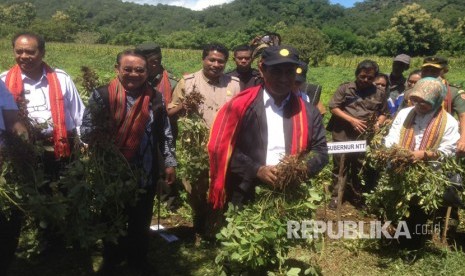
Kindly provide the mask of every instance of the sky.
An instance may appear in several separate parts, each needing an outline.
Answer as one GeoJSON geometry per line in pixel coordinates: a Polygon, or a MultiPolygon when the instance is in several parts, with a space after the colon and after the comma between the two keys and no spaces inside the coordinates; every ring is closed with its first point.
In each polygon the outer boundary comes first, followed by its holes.
{"type": "MultiPolygon", "coordinates": [[[[194,10],[200,10],[204,9],[209,6],[218,5],[231,2],[234,0],[122,0],[125,2],[132,2],[140,4],[149,4],[153,5],[162,4],[172,5],[185,7],[194,10]]],[[[345,7],[352,7],[355,2],[361,2],[364,0],[330,0],[330,3],[335,4],[340,4],[345,7]]]]}

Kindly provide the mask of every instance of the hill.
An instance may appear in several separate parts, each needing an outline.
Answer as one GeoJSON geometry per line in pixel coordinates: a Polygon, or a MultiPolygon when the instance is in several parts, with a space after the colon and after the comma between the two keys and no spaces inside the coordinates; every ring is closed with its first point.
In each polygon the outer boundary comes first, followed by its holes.
{"type": "MultiPolygon", "coordinates": [[[[276,31],[285,32],[290,26],[300,26],[321,30],[331,43],[330,52],[375,53],[373,49],[367,50],[362,46],[365,40],[374,38],[389,26],[391,18],[400,10],[415,1],[409,0],[367,0],[357,4],[352,8],[345,8],[340,5],[331,5],[328,0],[236,0],[230,3],[211,7],[201,11],[195,11],[180,7],[160,4],[155,6],[146,4],[142,5],[118,0],[27,0],[27,2],[18,0],[0,0],[0,37],[5,37],[25,27],[47,35],[46,40],[63,42],[76,41],[131,45],[146,40],[158,40],[164,47],[183,48],[198,48],[206,41],[216,40],[231,46],[247,42],[256,35],[268,31],[276,31]]],[[[435,18],[442,20],[444,28],[455,29],[460,23],[465,13],[465,7],[460,0],[416,0],[419,5],[435,18]]]]}

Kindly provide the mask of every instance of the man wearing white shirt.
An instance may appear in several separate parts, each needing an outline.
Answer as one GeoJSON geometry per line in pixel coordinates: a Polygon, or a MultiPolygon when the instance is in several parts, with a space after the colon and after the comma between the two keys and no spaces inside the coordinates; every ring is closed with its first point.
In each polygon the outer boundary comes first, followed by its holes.
{"type": "Polygon", "coordinates": [[[28,116],[33,126],[39,129],[41,134],[41,139],[48,141],[53,148],[55,159],[70,157],[72,140],[78,132],[84,110],[84,105],[73,82],[68,74],[61,70],[50,68],[43,60],[45,53],[45,42],[42,37],[31,33],[22,33],[17,35],[13,38],[12,43],[15,59],[17,64],[7,71],[2,73],[0,77],[5,83],[19,105],[24,104],[26,105],[28,116]]]}
{"type": "Polygon", "coordinates": [[[327,146],[325,136],[325,131],[319,111],[312,105],[304,101],[292,92],[294,85],[299,58],[296,50],[288,46],[271,46],[264,50],[260,64],[260,68],[264,81],[264,85],[253,87],[243,91],[223,106],[217,115],[211,130],[210,140],[208,146],[210,161],[210,187],[209,200],[215,209],[223,208],[226,202],[231,202],[236,205],[240,206],[254,200],[255,194],[255,187],[261,183],[273,186],[277,179],[276,172],[276,166],[284,155],[297,154],[301,152],[312,153],[312,157],[307,161],[307,173],[309,177],[316,175],[328,162],[327,146]]]}
{"type": "MultiPolygon", "coordinates": [[[[78,140],[79,129],[85,107],[70,76],[60,69],[53,69],[43,61],[45,54],[45,42],[43,38],[33,33],[21,33],[14,36],[12,40],[13,52],[16,63],[12,68],[0,75],[1,80],[5,82],[6,86],[21,110],[27,114],[29,135],[32,142],[40,142],[44,149],[41,159],[46,179],[51,182],[58,180],[60,175],[69,160],[74,145],[78,140]]],[[[62,241],[53,231],[51,226],[43,231],[45,244],[42,250],[47,250],[56,245],[61,245],[62,241]]],[[[50,193],[51,189],[47,184],[41,187],[41,192],[50,193]]]]}

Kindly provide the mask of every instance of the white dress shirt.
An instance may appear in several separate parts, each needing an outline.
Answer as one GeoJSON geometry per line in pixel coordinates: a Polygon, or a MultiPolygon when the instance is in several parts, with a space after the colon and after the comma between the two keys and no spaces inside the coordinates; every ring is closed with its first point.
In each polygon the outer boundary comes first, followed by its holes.
{"type": "MultiPolygon", "coordinates": [[[[30,78],[23,74],[21,74],[24,86],[25,98],[29,101],[27,105],[28,113],[29,118],[36,124],[44,128],[42,132],[45,134],[51,134],[53,131],[53,123],[49,95],[49,87],[44,68],[42,77],[37,81],[30,78]]],[[[66,128],[69,131],[75,129],[79,132],[79,128],[82,122],[82,118],[85,107],[73,82],[68,74],[59,69],[55,69],[56,74],[63,94],[64,102],[64,108],[66,128]]],[[[4,82],[8,72],[3,72],[0,77],[4,82]]]]}
{"type": "Polygon", "coordinates": [[[283,109],[287,102],[289,101],[290,95],[282,102],[280,106],[276,105],[273,98],[271,97],[265,89],[263,94],[264,96],[264,102],[267,124],[268,134],[268,140],[266,160],[266,165],[274,165],[278,164],[280,160],[285,154],[285,140],[284,136],[283,115],[283,109]]]}

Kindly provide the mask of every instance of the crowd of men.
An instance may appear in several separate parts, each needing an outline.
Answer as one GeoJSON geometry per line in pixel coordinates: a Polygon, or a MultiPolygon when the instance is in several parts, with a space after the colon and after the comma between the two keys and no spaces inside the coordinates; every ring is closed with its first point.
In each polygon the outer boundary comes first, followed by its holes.
{"type": "MultiPolygon", "coordinates": [[[[69,159],[72,149],[83,142],[92,147],[92,134],[102,130],[96,120],[111,122],[113,141],[131,166],[143,169],[144,174],[138,186],[145,191],[134,206],[126,206],[128,215],[127,235],[121,236],[117,243],[104,243],[102,273],[110,276],[123,260],[131,267],[150,275],[153,271],[147,258],[152,211],[157,185],[163,185],[168,199],[175,197],[176,170],[175,143],[177,136],[177,118],[186,115],[185,99],[190,93],[198,92],[206,98],[198,110],[211,132],[208,147],[210,170],[203,173],[196,184],[182,179],[192,208],[194,231],[200,237],[207,236],[209,210],[222,210],[228,201],[240,207],[254,201],[256,185],[273,185],[277,181],[276,166],[285,154],[311,153],[307,164],[309,177],[316,175],[329,161],[326,139],[326,129],[331,132],[333,141],[348,141],[360,139],[360,134],[367,130],[370,119],[375,115],[377,127],[399,114],[407,107],[415,111],[417,123],[410,131],[414,141],[409,147],[416,159],[432,159],[465,151],[465,92],[449,84],[445,78],[448,68],[447,60],[441,57],[427,57],[420,71],[415,70],[406,79],[404,73],[410,67],[410,56],[403,54],[395,56],[390,75],[381,74],[375,61],[365,60],[357,65],[354,81],[342,84],[335,92],[328,105],[331,117],[326,128],[322,119],[327,110],[320,100],[321,86],[306,82],[308,67],[293,47],[275,44],[263,48],[257,60],[258,70],[252,68],[254,49],[247,45],[235,47],[233,59],[237,68],[228,74],[223,71],[230,55],[228,49],[219,44],[207,44],[202,51],[202,69],[194,73],[185,75],[178,81],[163,67],[160,47],[153,43],[145,43],[117,55],[115,69],[116,77],[108,84],[95,90],[90,97],[88,105],[84,105],[70,76],[63,71],[49,67],[43,60],[45,56],[45,42],[39,35],[23,32],[13,38],[12,44],[16,65],[0,75],[0,130],[23,134],[29,132],[18,118],[18,108],[25,108],[32,125],[41,127],[39,138],[47,146],[44,155],[44,167],[50,179],[57,179],[69,159]],[[442,116],[448,123],[450,132],[437,134],[440,141],[422,148],[420,141],[427,134],[420,124],[427,124],[438,116],[427,116],[443,109],[458,115],[459,123],[451,116],[442,116]],[[446,149],[440,146],[444,139],[449,143],[446,149]],[[415,85],[417,81],[422,84],[421,92],[415,85]],[[419,78],[430,77],[425,82],[419,78]]],[[[341,162],[340,154],[333,157],[335,175],[342,171],[352,188],[343,198],[358,206],[363,204],[359,173],[365,155],[356,153],[345,155],[345,162],[341,162]]],[[[21,227],[22,217],[19,213],[9,219],[0,214],[0,274],[4,275],[14,255],[21,227]]],[[[337,178],[332,187],[331,209],[337,205],[337,178]]],[[[56,239],[52,233],[44,233],[45,240],[52,245],[56,239]]],[[[374,180],[367,185],[362,189],[373,189],[374,180]]]]}

